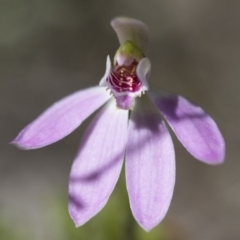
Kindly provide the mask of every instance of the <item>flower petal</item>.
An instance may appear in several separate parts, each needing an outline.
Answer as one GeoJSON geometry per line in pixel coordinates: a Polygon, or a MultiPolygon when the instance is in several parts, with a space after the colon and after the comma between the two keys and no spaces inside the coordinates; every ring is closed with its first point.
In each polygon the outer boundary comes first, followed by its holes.
{"type": "Polygon", "coordinates": [[[224,140],[216,124],[212,118],[203,111],[203,109],[186,99],[181,96],[176,95],[172,94],[157,94],[152,92],[148,92],[151,98],[163,115],[168,122],[174,132],[179,140],[188,151],[196,158],[206,163],[211,164],[218,164],[223,162],[225,154],[225,145],[224,140]]]}
{"type": "Polygon", "coordinates": [[[94,119],[86,131],[84,135],[80,146],[80,150],[73,164],[70,175],[69,190],[69,212],[77,227],[82,225],[99,212],[103,208],[114,188],[120,173],[123,161],[127,138],[127,133],[128,111],[117,109],[114,101],[112,100],[108,105],[103,108],[94,119]]]}
{"type": "Polygon", "coordinates": [[[99,86],[105,87],[109,86],[108,85],[107,81],[106,81],[111,72],[111,61],[109,56],[107,56],[106,66],[106,70],[104,75],[100,81],[99,86]]]}
{"type": "Polygon", "coordinates": [[[134,216],[138,223],[147,231],[151,230],[154,227],[163,219],[169,207],[172,197],[175,181],[175,157],[173,144],[169,133],[157,110],[147,102],[148,99],[142,100],[144,96],[139,99],[142,102],[138,102],[131,116],[129,126],[129,135],[126,153],[126,176],[127,188],[129,196],[131,209],[134,216]]]}
{"type": "Polygon", "coordinates": [[[128,40],[132,41],[133,43],[143,51],[145,55],[147,54],[149,46],[149,30],[148,26],[144,23],[138,20],[132,18],[124,17],[116,17],[111,21],[111,25],[115,31],[118,37],[119,41],[121,45],[127,41],[128,40]]]}
{"type": "Polygon", "coordinates": [[[151,63],[149,59],[147,58],[143,58],[139,63],[136,70],[136,73],[139,79],[143,85],[142,89],[143,91],[147,91],[149,89],[148,80],[150,78],[151,70],[151,63]]]}
{"type": "Polygon", "coordinates": [[[54,104],[44,112],[35,120],[22,130],[16,138],[11,142],[14,144],[23,149],[34,149],[46,146],[55,142],[63,138],[77,128],[81,123],[83,121],[98,108],[106,102],[110,97],[103,88],[97,86],[83,90],[79,91],[68,96],[59,101],[54,104]]]}

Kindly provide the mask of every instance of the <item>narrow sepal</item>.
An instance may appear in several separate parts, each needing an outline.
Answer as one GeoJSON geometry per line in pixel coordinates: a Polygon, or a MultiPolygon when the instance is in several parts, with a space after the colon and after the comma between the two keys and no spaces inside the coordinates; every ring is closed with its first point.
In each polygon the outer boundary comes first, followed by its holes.
{"type": "Polygon", "coordinates": [[[11,143],[24,150],[40,148],[53,143],[63,138],[69,134],[79,126],[86,118],[107,101],[110,97],[103,88],[97,86],[79,91],[72,94],[62,99],[54,104],[46,110],[35,120],[23,129],[15,139],[11,143]]]}
{"type": "Polygon", "coordinates": [[[127,138],[127,131],[128,111],[117,109],[114,101],[113,100],[105,106],[97,115],[87,129],[84,135],[80,145],[79,151],[72,166],[69,182],[69,212],[77,227],[82,225],[95,215],[104,207],[107,202],[109,197],[112,192],[119,177],[123,161],[127,138]]]}
{"type": "Polygon", "coordinates": [[[157,110],[153,107],[149,100],[143,96],[138,100],[130,118],[129,127],[129,133],[126,154],[126,180],[131,209],[134,217],[141,227],[147,231],[151,230],[155,226],[160,223],[165,216],[169,207],[173,193],[175,181],[175,160],[174,147],[169,133],[157,110]]]}
{"type": "Polygon", "coordinates": [[[212,165],[221,163],[224,161],[225,153],[225,143],[222,135],[217,125],[211,117],[200,107],[185,98],[181,96],[172,94],[164,93],[160,93],[149,91],[148,93],[150,97],[157,107],[161,112],[169,124],[179,140],[183,145],[193,156],[199,160],[212,165]]]}

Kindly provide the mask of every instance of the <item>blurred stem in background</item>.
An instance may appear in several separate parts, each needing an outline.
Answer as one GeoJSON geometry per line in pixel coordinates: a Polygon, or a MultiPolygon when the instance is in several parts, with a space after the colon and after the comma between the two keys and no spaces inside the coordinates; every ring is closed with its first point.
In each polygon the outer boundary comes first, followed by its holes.
{"type": "Polygon", "coordinates": [[[0,219],[0,239],[3,240],[28,240],[27,235],[28,234],[24,233],[18,229],[14,228],[10,225],[7,224],[4,220],[0,219]]]}

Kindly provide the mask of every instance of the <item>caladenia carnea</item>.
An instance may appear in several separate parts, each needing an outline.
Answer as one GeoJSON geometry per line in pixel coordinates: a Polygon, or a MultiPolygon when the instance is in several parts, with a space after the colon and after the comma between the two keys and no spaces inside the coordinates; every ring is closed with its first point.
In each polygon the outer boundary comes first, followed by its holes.
{"type": "Polygon", "coordinates": [[[215,122],[198,106],[181,96],[165,92],[152,87],[149,83],[151,64],[147,56],[149,41],[149,29],[142,21],[125,17],[117,17],[110,22],[117,35],[120,43],[112,64],[108,55],[107,59],[106,71],[99,85],[75,92],[54,104],[44,112],[35,120],[22,130],[12,143],[23,149],[36,149],[53,143],[65,137],[78,127],[88,116],[102,106],[86,130],[81,142],[78,152],[72,166],[69,182],[69,212],[76,226],[81,226],[99,212],[105,205],[114,188],[119,177],[122,166],[125,158],[126,182],[130,205],[134,217],[141,227],[147,231],[159,224],[166,214],[172,198],[175,181],[175,157],[173,144],[167,128],[159,112],[160,112],[186,150],[198,160],[211,165],[223,163],[225,152],[225,145],[224,140],[215,122]]]}

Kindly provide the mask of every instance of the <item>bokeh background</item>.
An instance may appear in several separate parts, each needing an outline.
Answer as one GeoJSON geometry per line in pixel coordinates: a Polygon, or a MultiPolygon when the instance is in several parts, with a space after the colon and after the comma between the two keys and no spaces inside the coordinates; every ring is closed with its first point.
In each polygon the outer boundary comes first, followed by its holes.
{"type": "Polygon", "coordinates": [[[106,240],[119,239],[182,240],[235,240],[240,239],[240,119],[239,107],[240,93],[240,1],[234,0],[149,0],[116,1],[102,0],[97,1],[89,0],[0,0],[0,240],[73,240],[77,239],[106,240]],[[82,228],[76,229],[67,212],[67,192],[69,171],[83,132],[90,120],[85,121],[79,129],[63,140],[45,148],[32,151],[21,151],[8,144],[22,128],[36,117],[47,107],[64,96],[82,88],[97,84],[104,73],[106,57],[109,53],[113,57],[118,45],[116,36],[109,24],[110,19],[118,15],[124,15],[139,19],[147,23],[151,31],[151,47],[149,55],[153,66],[151,81],[160,88],[180,94],[191,99],[203,107],[217,122],[225,138],[227,146],[226,163],[216,167],[208,166],[193,159],[173,136],[176,149],[177,175],[175,191],[170,209],[164,222],[151,232],[147,234],[139,228],[133,219],[129,208],[123,175],[109,202],[102,212],[82,228]]]}

